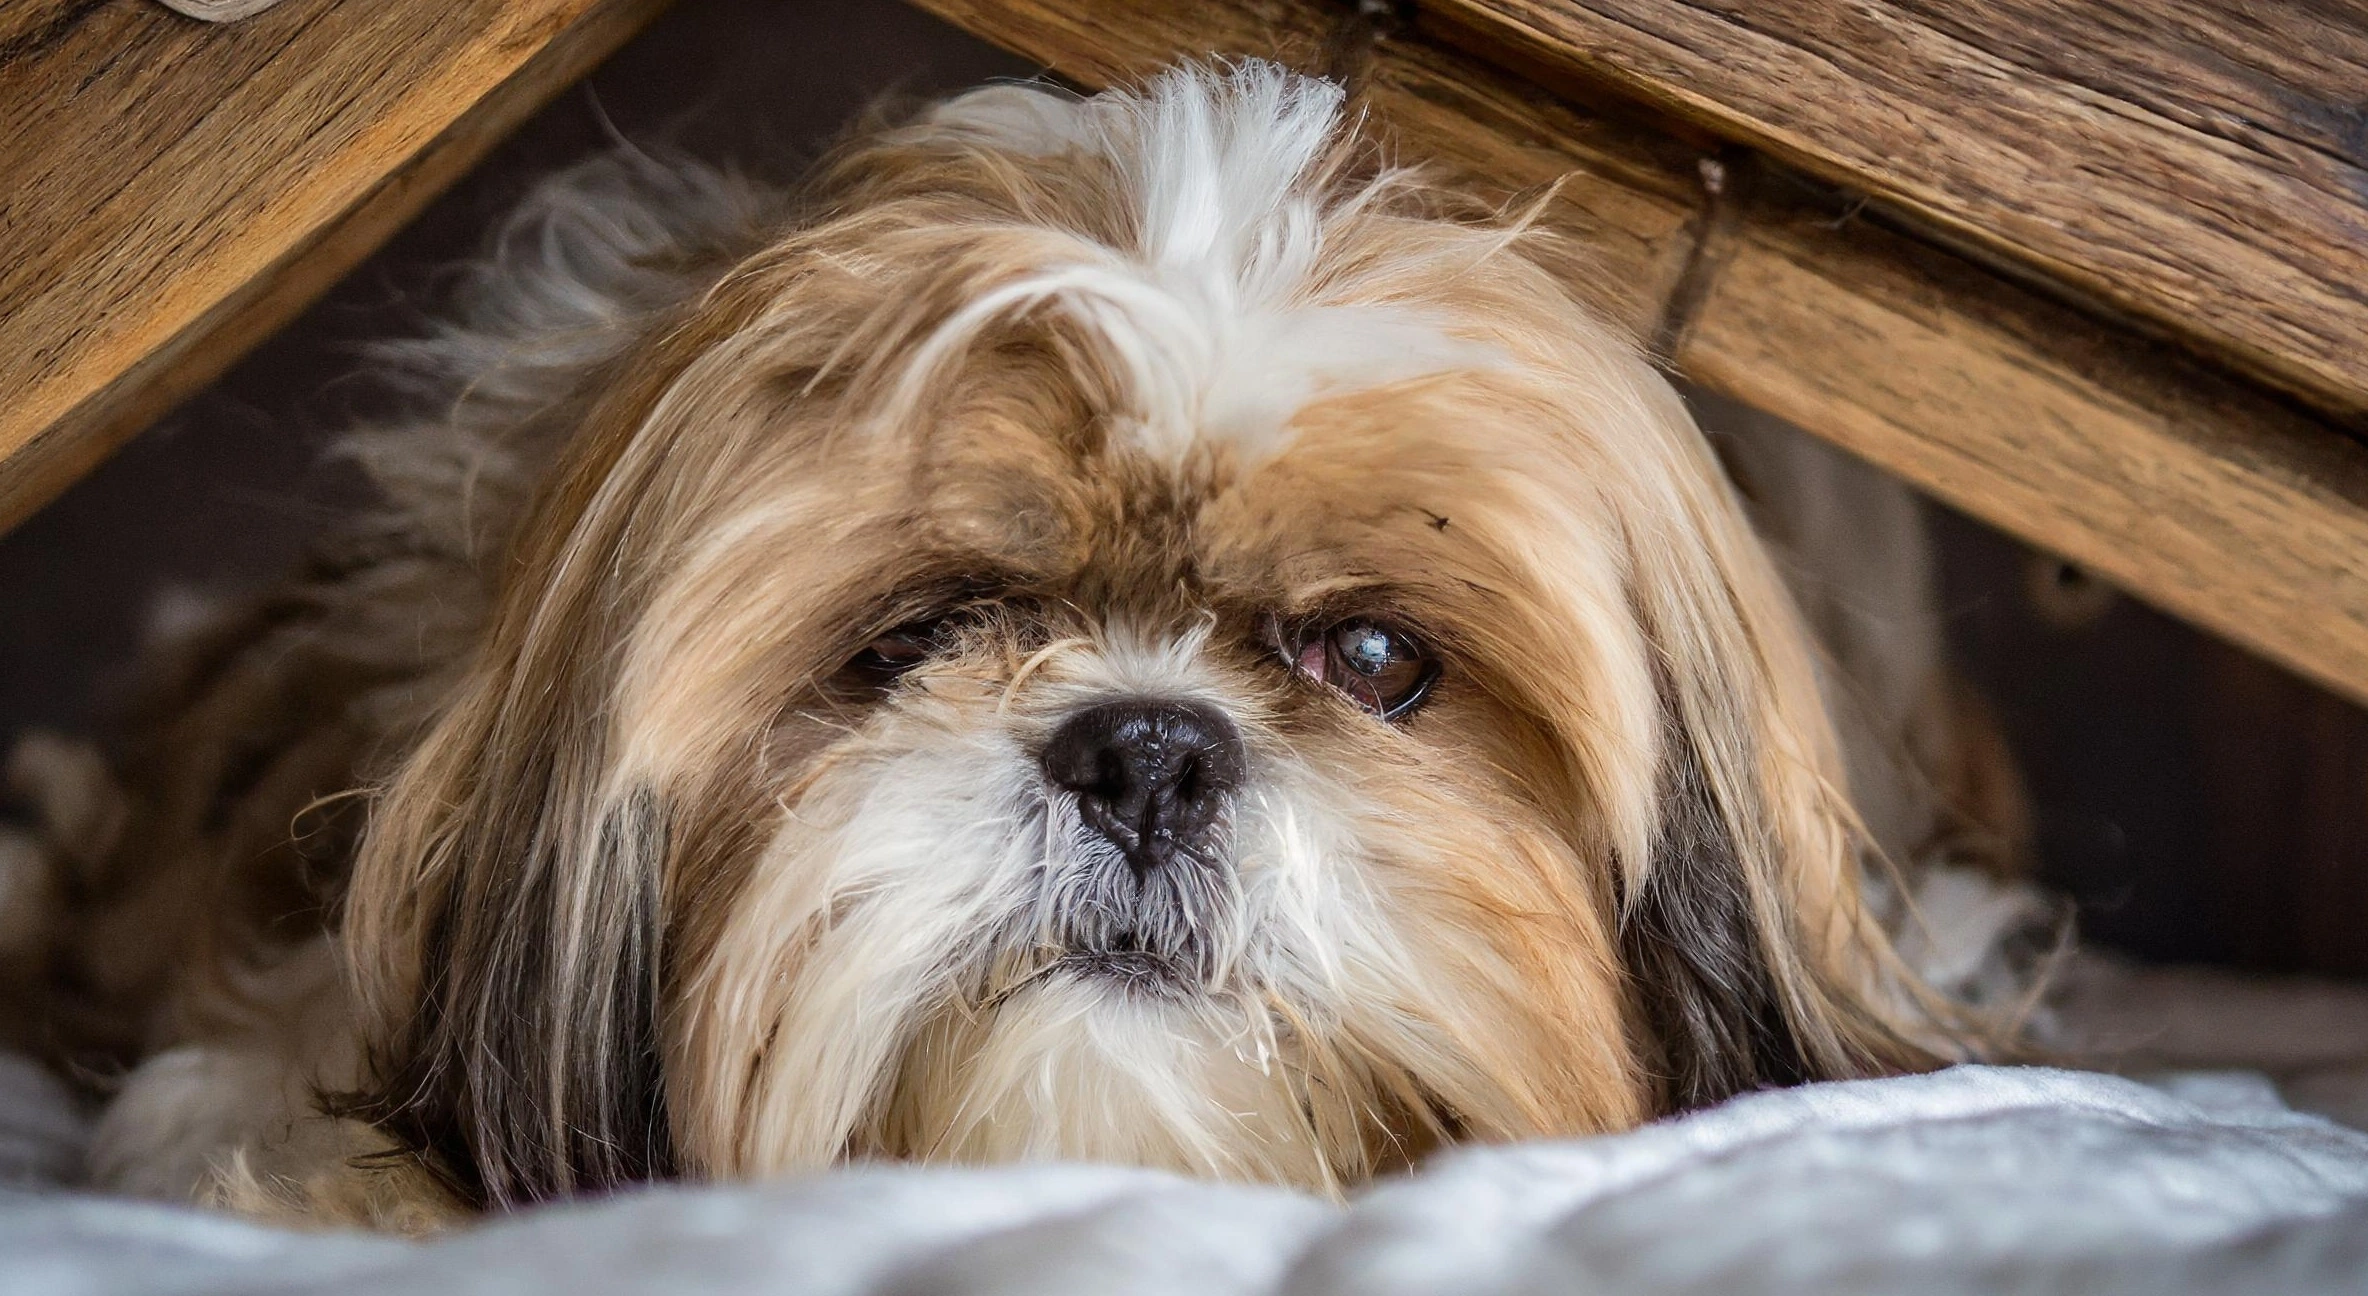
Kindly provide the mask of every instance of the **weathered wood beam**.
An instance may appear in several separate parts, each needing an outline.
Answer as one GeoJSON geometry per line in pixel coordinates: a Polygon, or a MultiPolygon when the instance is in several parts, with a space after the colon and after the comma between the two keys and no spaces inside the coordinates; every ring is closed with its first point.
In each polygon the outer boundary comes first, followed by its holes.
{"type": "Polygon", "coordinates": [[[2368,10],[2353,2],[2228,4],[2226,0],[1424,0],[1425,22],[1488,54],[1501,48],[1532,64],[1608,85],[1804,170],[1881,200],[1959,238],[2144,319],[2344,416],[2368,412],[2368,137],[2361,99],[2368,82],[2368,10]]]}
{"type": "Polygon", "coordinates": [[[346,272],[550,95],[583,74],[661,9],[665,0],[292,0],[236,25],[206,25],[141,0],[20,0],[0,7],[0,318],[0,529],[18,522],[144,425],[204,384],[346,272]]]}
{"type": "MultiPolygon", "coordinates": [[[[2368,448],[2276,398],[2203,369],[2173,350],[2106,326],[1963,259],[1878,229],[1700,177],[1740,181],[1755,165],[1732,164],[1567,104],[1466,55],[1410,34],[1378,43],[1359,69],[1365,103],[1415,157],[1434,158],[1510,191],[1562,179],[1554,214],[1603,251],[1598,290],[1641,335],[1658,338],[1684,373],[1859,452],[1954,505],[2099,571],[2127,589],[2358,699],[2368,700],[2368,448]]],[[[1307,0],[1100,0],[1089,8],[1047,0],[915,0],[922,6],[1088,87],[1142,75],[1179,56],[1261,53],[1316,70],[1342,63],[1341,9],[1307,0]]]]}
{"type": "Polygon", "coordinates": [[[1823,211],[1746,203],[1696,311],[1672,347],[1678,369],[1705,385],[1802,425],[1972,514],[2081,563],[2162,608],[2264,653],[2357,699],[2368,700],[2368,449],[2332,428],[2158,346],[2100,328],[2094,321],[1937,250],[1862,224],[1837,229],[1823,211]]]}

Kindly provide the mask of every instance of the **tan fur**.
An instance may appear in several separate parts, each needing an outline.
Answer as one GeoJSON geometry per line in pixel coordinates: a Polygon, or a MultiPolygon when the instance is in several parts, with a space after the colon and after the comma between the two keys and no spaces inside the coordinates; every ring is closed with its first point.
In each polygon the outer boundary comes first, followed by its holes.
{"type": "MultiPolygon", "coordinates": [[[[389,554],[306,586],[331,662],[364,654],[372,618],[447,617],[266,752],[335,754],[241,790],[196,770],[155,770],[119,869],[176,860],[124,895],[187,896],[205,861],[249,846],[206,807],[271,817],[384,770],[358,838],[322,887],[353,996],[349,1034],[288,1048],[290,1075],[329,1094],[296,1135],[240,1134],[211,1190],[242,1206],[398,1225],[658,1176],[740,1177],[881,1157],[962,1161],[1081,1156],[1340,1192],[1446,1142],[1605,1132],[1755,1084],[1916,1068],[1955,1049],[1860,900],[1864,843],[1800,618],[1676,395],[1548,271],[1543,239],[1376,162],[1370,140],[1337,128],[1287,190],[1321,228],[1280,299],[1209,305],[1179,271],[1130,261],[1149,220],[1134,189],[1166,135],[1067,137],[1098,113],[1001,90],[850,147],[822,175],[799,216],[753,221],[742,239],[656,241],[683,268],[543,388],[460,397],[454,425],[480,479],[400,482],[389,554]],[[1254,776],[1235,813],[1205,982],[1149,998],[1060,971],[1060,947],[1022,921],[1059,853],[1060,802],[1032,782],[1030,755],[1063,718],[1100,699],[1149,695],[1208,702],[1240,726],[1254,776]],[[1289,672],[1274,627],[1383,613],[1414,627],[1445,665],[1425,708],[1394,725],[1289,672]],[[840,666],[885,630],[959,602],[974,616],[940,654],[881,697],[850,690],[840,666]]],[[[240,884],[238,939],[173,941],[90,996],[151,1005],[113,1038],[126,1057],[183,1041],[233,1049],[272,1023],[199,986],[208,966],[304,957],[304,903],[274,899],[285,865],[240,884]]],[[[1143,101],[1151,130],[1198,130],[1189,113],[1316,113],[1323,92],[1256,67],[1177,74],[1143,101]]],[[[236,654],[184,711],[201,729],[278,698],[263,654],[236,654]]],[[[88,900],[85,936],[119,921],[88,900]]]]}

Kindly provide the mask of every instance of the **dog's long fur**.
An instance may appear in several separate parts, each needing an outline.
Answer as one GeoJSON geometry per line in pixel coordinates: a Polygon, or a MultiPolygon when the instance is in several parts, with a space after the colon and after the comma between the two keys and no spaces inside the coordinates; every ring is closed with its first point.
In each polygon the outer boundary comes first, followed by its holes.
{"type": "Polygon", "coordinates": [[[1258,64],[1175,69],[1139,89],[1077,100],[1034,86],[984,89],[850,144],[795,198],[626,154],[564,176],[522,214],[447,330],[384,355],[439,403],[431,416],[352,440],[386,499],[294,585],[189,637],[111,810],[87,815],[21,979],[44,984],[45,1045],[137,1063],[102,1132],[102,1167],[115,1182],[395,1224],[663,1178],[763,1175],[865,1158],[976,1161],[1075,1155],[1339,1191],[1446,1142],[1608,1131],[1760,1086],[1915,1069],[1960,1051],[1861,897],[1868,854],[1802,622],[1685,407],[1628,343],[1577,302],[1553,240],[1381,160],[1331,86],[1258,64]],[[1193,703],[1238,727],[1248,769],[1208,866],[1121,886],[1036,755],[1063,719],[1115,697],[1193,703]],[[1437,653],[1440,680],[1420,711],[1391,722],[1291,670],[1291,636],[1351,616],[1387,616],[1437,653]],[[880,634],[953,610],[927,662],[890,685],[852,679],[844,666],[880,634]],[[1151,988],[1075,972],[1075,941],[1114,924],[1173,976],[1151,988]]]}

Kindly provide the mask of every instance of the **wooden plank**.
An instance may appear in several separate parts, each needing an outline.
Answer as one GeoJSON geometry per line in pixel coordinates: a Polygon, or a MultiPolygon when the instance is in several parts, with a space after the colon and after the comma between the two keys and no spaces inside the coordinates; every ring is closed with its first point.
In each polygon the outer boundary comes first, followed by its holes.
{"type": "Polygon", "coordinates": [[[1865,225],[1836,229],[1827,213],[1766,206],[1742,214],[1673,356],[1681,371],[1708,386],[1811,429],[1960,508],[2078,562],[2173,612],[2358,697],[2368,697],[2368,447],[2158,346],[2100,329],[2090,320],[1943,253],[1865,225]]]}
{"type": "Polygon", "coordinates": [[[1453,37],[1599,81],[1882,202],[2162,328],[2350,419],[2368,406],[2368,168],[2368,7],[2351,0],[2230,4],[2223,0],[1429,0],[1423,15],[1453,37]]]}
{"type": "Polygon", "coordinates": [[[143,425],[195,390],[332,283],[551,94],[580,76],[663,7],[664,0],[297,0],[231,26],[207,26],[142,0],[22,0],[0,7],[0,269],[0,479],[0,528],[15,524],[143,425]]]}
{"type": "MultiPolygon", "coordinates": [[[[1405,154],[1444,159],[1517,186],[1537,183],[1557,158],[1571,161],[1562,201],[1631,248],[1653,248],[1611,271],[1649,300],[1627,314],[1632,326],[1654,320],[1688,375],[1867,455],[1940,498],[2108,575],[2124,587],[2357,699],[2368,697],[2368,448],[2272,396],[2203,371],[2169,350],[2107,328],[1984,268],[1897,235],[1770,201],[1738,197],[1740,173],[1714,206],[1685,177],[1707,159],[1637,141],[1624,126],[1564,107],[1472,60],[1409,36],[1381,42],[1364,72],[1368,105],[1385,125],[1406,130],[1405,154]]],[[[1325,35],[1340,9],[1289,0],[1102,0],[1088,22],[1057,0],[919,0],[919,4],[1091,88],[1189,55],[1279,53],[1312,69],[1339,44],[1325,35]]]]}

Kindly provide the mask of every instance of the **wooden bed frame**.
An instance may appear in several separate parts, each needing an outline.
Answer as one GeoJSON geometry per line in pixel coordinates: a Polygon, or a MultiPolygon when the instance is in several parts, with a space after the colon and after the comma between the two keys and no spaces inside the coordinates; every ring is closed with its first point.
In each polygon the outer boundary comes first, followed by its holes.
{"type": "MultiPolygon", "coordinates": [[[[2347,0],[2226,5],[2200,0],[1367,0],[914,0],[1080,87],[1095,88],[1188,55],[1260,54],[1345,78],[1411,156],[1441,157],[1513,197],[1553,192],[1551,215],[1599,248],[1602,295],[1683,375],[1824,435],[1953,504],[2351,697],[2368,701],[2368,211],[2368,11],[2347,0]]],[[[653,17],[665,0],[291,0],[244,22],[210,28],[143,0],[18,0],[0,15],[0,502],[0,526],[15,523],[305,305],[532,109],[653,17]]]]}

